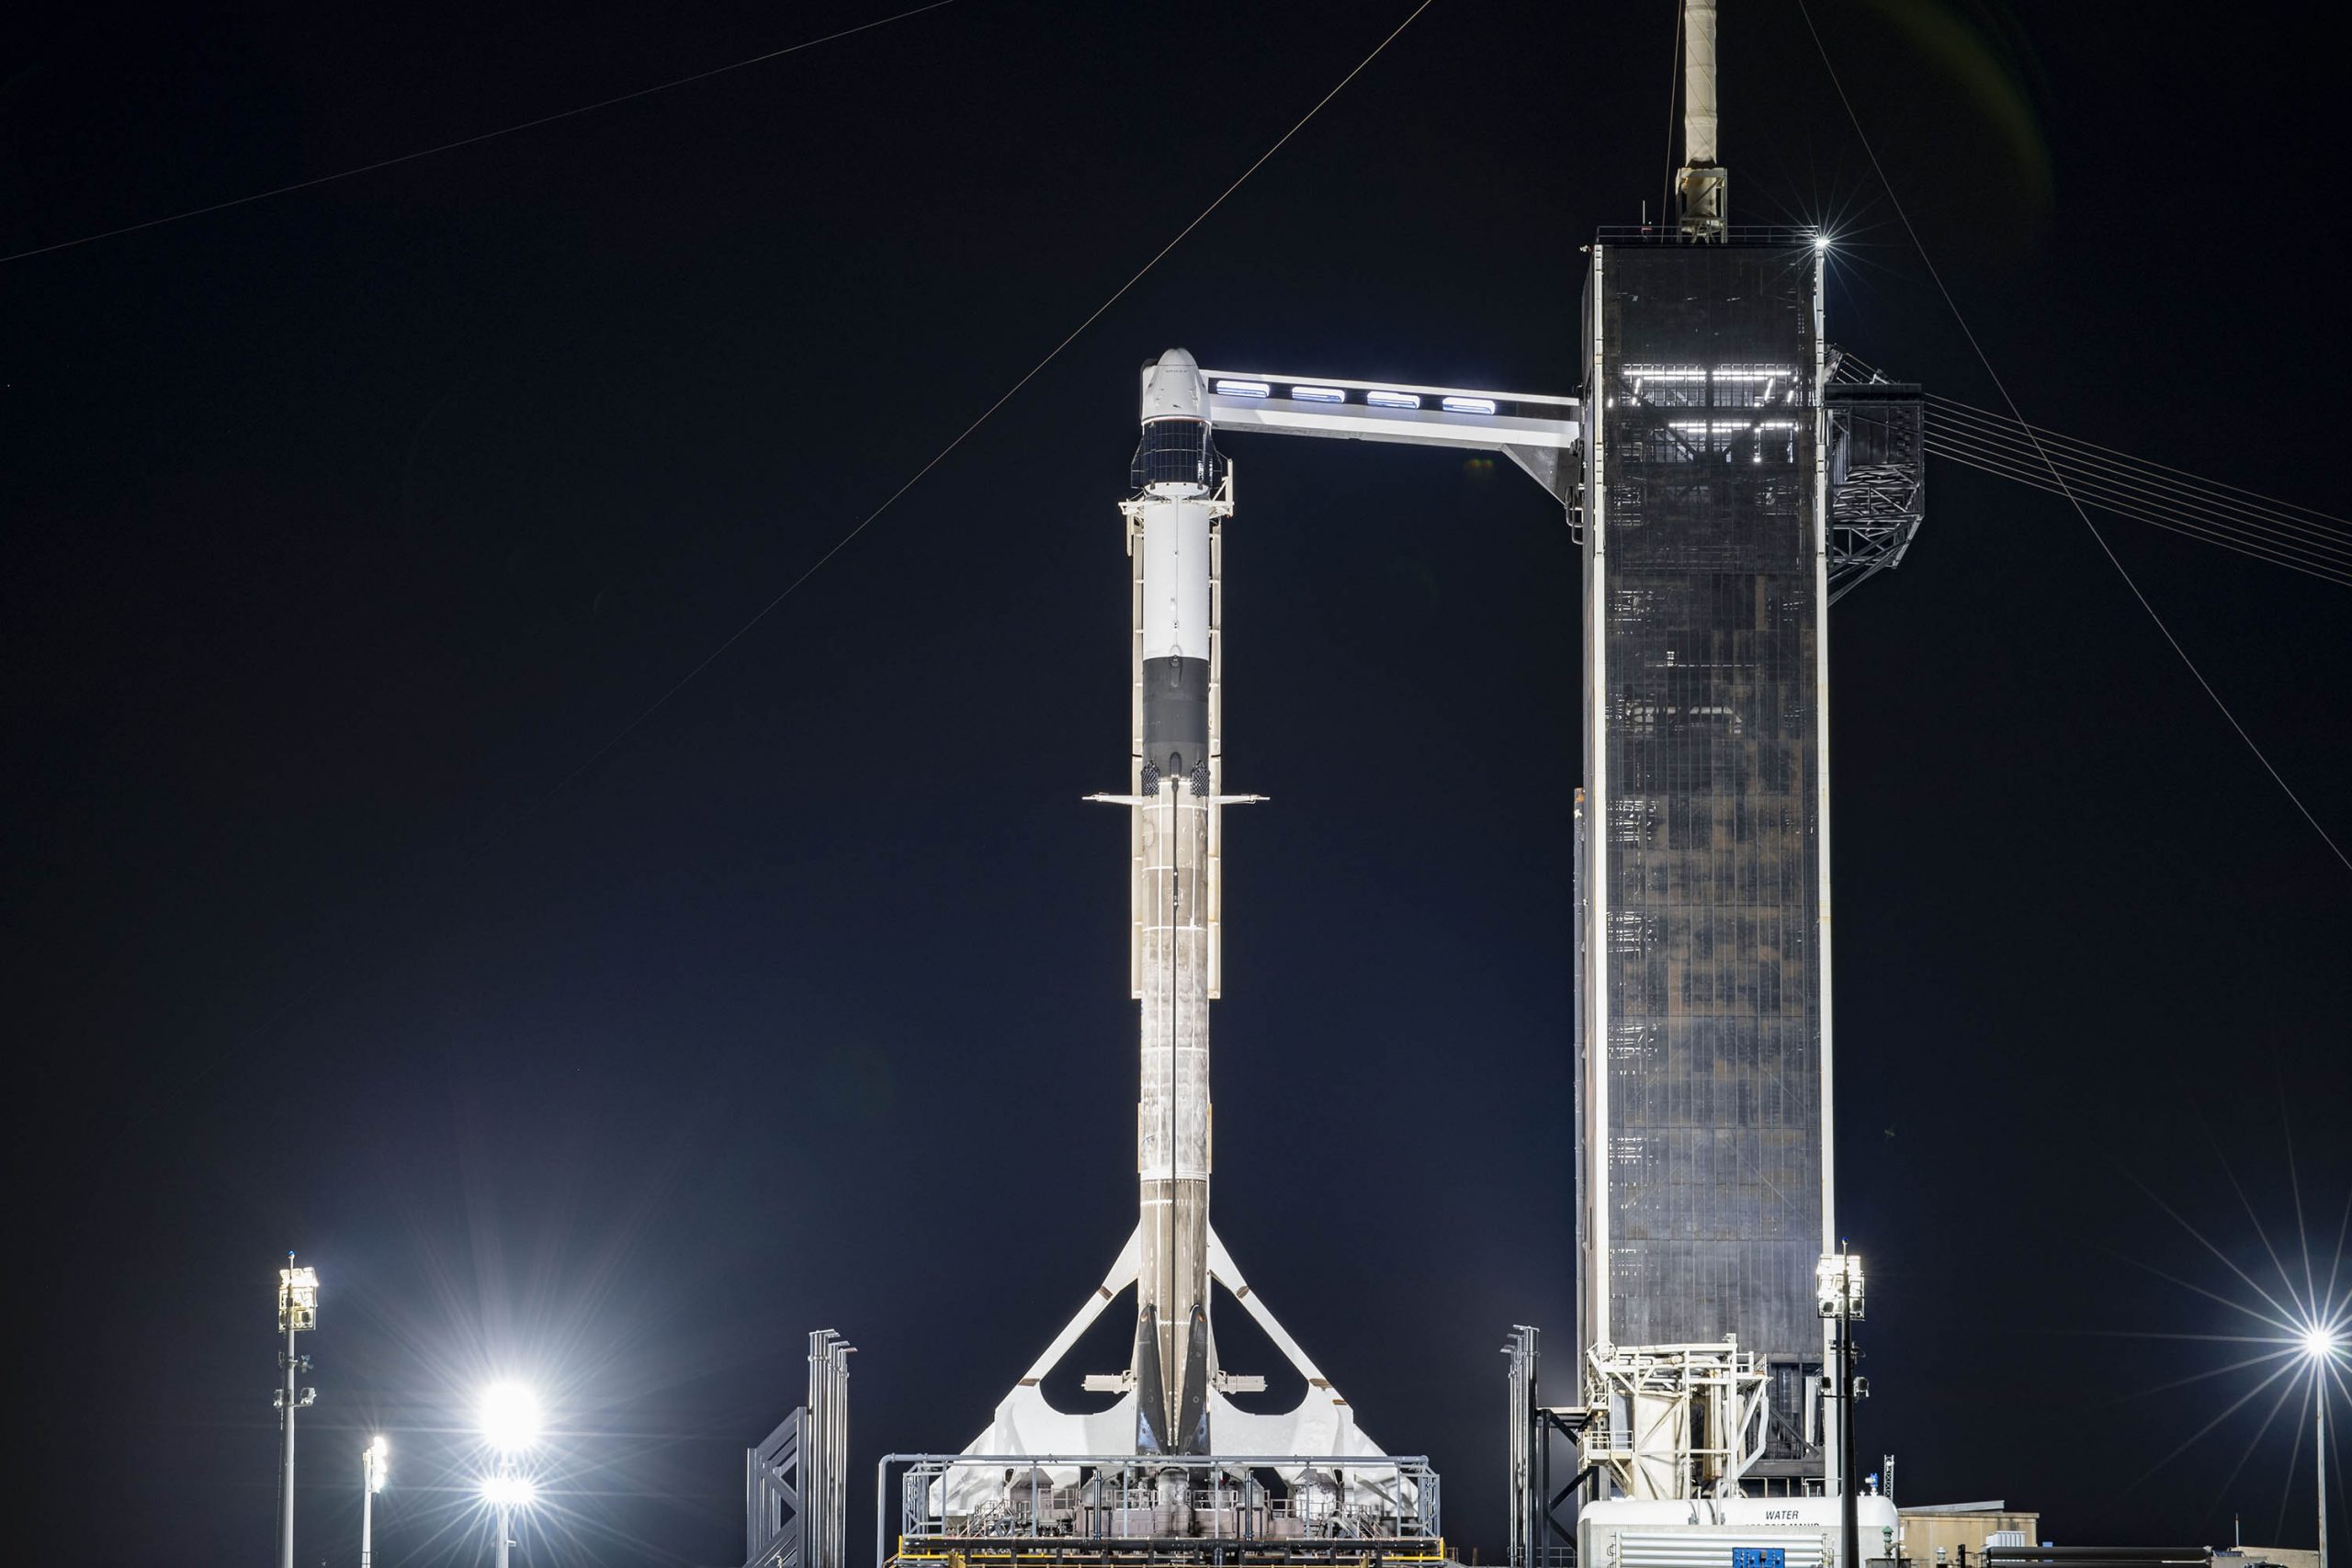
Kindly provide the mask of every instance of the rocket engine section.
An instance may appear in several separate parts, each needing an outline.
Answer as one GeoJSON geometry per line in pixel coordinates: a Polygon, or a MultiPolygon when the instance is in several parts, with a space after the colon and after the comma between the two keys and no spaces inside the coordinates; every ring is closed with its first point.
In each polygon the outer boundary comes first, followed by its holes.
{"type": "Polygon", "coordinates": [[[1209,431],[1204,381],[1190,354],[1171,349],[1143,374],[1142,434],[1130,475],[1141,492],[1125,506],[1136,568],[1136,694],[1133,795],[1134,908],[1133,993],[1140,1006],[1137,1169],[1140,1187],[1138,1314],[1131,1374],[1136,1393],[1136,1452],[1193,1455],[1210,1452],[1208,1393],[1214,1371],[1208,1320],[1208,1186],[1210,1168],[1208,1004],[1216,993],[1216,818],[1218,783],[1213,720],[1216,531],[1231,506],[1217,493],[1226,471],[1209,431]]]}

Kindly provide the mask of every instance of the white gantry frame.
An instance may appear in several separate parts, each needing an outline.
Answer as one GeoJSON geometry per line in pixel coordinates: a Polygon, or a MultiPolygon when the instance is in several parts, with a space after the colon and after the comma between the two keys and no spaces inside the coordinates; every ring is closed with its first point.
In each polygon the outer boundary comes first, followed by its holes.
{"type": "Polygon", "coordinates": [[[1720,1342],[1638,1347],[1596,1346],[1587,1355],[1584,1395],[1590,1418],[1578,1437],[1582,1459],[1606,1470],[1622,1497],[1656,1500],[1741,1496],[1740,1480],[1762,1454],[1766,1438],[1768,1375],[1755,1353],[1739,1351],[1736,1337],[1720,1342]]]}

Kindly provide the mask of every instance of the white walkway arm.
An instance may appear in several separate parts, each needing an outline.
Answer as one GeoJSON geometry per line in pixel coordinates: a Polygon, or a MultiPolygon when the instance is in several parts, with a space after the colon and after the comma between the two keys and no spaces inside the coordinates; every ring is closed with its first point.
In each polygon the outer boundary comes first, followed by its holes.
{"type": "Polygon", "coordinates": [[[1206,414],[1213,428],[1502,452],[1566,504],[1578,467],[1565,457],[1582,442],[1579,401],[1568,397],[1270,374],[1209,370],[1200,373],[1207,384],[1206,414]]]}

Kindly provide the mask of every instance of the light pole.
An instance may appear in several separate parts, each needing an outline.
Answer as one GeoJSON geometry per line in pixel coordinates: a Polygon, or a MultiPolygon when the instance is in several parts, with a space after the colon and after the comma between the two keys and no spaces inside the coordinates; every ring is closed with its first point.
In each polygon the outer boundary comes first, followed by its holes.
{"type": "Polygon", "coordinates": [[[2328,1539],[2326,1496],[2326,1407],[2330,1365],[2344,1345],[2333,1326],[2314,1325],[2304,1332],[2301,1338],[2302,1350],[2312,1365],[2315,1430],[2315,1477],[2317,1483],[2317,1568],[2328,1568],[2328,1539]]]}
{"type": "Polygon", "coordinates": [[[533,1482],[503,1466],[500,1471],[484,1479],[481,1484],[481,1496],[495,1513],[497,1535],[495,1561],[498,1568],[509,1568],[509,1552],[513,1543],[513,1518],[515,1512],[529,1506],[535,1498],[536,1489],[533,1482]]]}
{"type": "Polygon", "coordinates": [[[540,1433],[540,1409],[536,1396],[524,1385],[509,1382],[492,1385],[483,1395],[481,1411],[483,1436],[498,1457],[496,1471],[482,1482],[481,1495],[495,1512],[497,1532],[496,1568],[509,1568],[509,1553],[513,1540],[513,1516],[517,1509],[528,1506],[535,1497],[535,1485],[516,1470],[514,1457],[532,1447],[540,1433]]]}
{"type": "Polygon", "coordinates": [[[294,1266],[295,1253],[288,1251],[277,1291],[277,1328],[286,1339],[280,1354],[281,1383],[273,1399],[280,1414],[283,1438],[282,1467],[280,1479],[279,1568],[293,1568],[296,1411],[315,1403],[315,1388],[297,1386],[297,1374],[310,1371],[310,1359],[296,1352],[297,1334],[315,1329],[319,1286],[315,1269],[294,1266]]]}
{"type": "Polygon", "coordinates": [[[1856,1381],[1851,1374],[1853,1353],[1850,1324],[1865,1315],[1862,1266],[1859,1257],[1843,1250],[1821,1256],[1816,1269],[1817,1303],[1820,1317],[1835,1320],[1835,1374],[1842,1542],[1840,1568],[1860,1568],[1852,1413],[1856,1381]]]}
{"type": "Polygon", "coordinates": [[[363,1503],[360,1568],[372,1568],[372,1507],[374,1496],[383,1489],[387,1482],[389,1447],[387,1439],[379,1434],[363,1450],[363,1503]]]}

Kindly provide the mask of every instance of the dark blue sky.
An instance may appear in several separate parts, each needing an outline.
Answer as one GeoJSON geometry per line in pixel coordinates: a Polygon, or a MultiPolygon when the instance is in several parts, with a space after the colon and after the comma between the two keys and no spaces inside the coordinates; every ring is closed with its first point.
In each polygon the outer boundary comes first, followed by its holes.
{"type": "MultiPolygon", "coordinates": [[[[960,1445],[1102,1272],[1133,1219],[1123,822],[1078,797],[1125,782],[1124,493],[1137,364],[1177,343],[1213,364],[1568,392],[1580,243],[1663,184],[1672,7],[1436,6],[1115,308],[803,589],[590,769],[573,772],[982,411],[1340,79],[1407,6],[1069,7],[965,0],[938,13],[639,103],[309,192],[0,266],[8,429],[9,930],[26,1484],[19,1548],[95,1563],[259,1560],[272,1538],[271,1269],[292,1246],[326,1278],[302,1489],[301,1562],[352,1562],[361,1437],[393,1435],[380,1562],[470,1561],[469,1400],[493,1371],[540,1382],[556,1427],[542,1562],[737,1562],[741,1453],[798,1398],[807,1329],[855,1340],[854,1544],[866,1540],[872,1455],[960,1445]]],[[[2250,1376],[2150,1390],[2238,1358],[2234,1347],[2085,1334],[2249,1332],[2195,1289],[2248,1294],[2154,1200],[2270,1278],[2231,1170],[2295,1268],[2289,1140],[2323,1274],[2352,1184],[2348,877],[2196,687],[2063,502],[1943,466],[1913,557],[1837,608],[1832,640],[1841,1212],[1873,1269],[1863,1451],[1898,1453],[1905,1501],[2007,1495],[2066,1540],[2258,1538],[2309,1541],[2312,1483],[2263,1396],[2148,1479],[2250,1376]]],[[[1572,1325],[1567,806],[1577,781],[1575,558],[1556,509],[1519,476],[1428,454],[1234,439],[1243,506],[1227,536],[1227,782],[1274,799],[1228,821],[1226,998],[1216,1016],[1218,1225],[1244,1269],[1388,1447],[1433,1456],[1464,1547],[1502,1540],[1501,1333],[1572,1325]]],[[[1814,0],[1857,107],[1978,336],[2037,423],[2340,513],[2344,342],[2333,71],[2286,7],[2069,9],[1814,0]]],[[[0,244],[12,253],[410,151],[783,46],[884,7],[82,8],[20,27],[0,91],[0,244]]],[[[1725,17],[1722,137],[1736,217],[1840,227],[1830,332],[1874,362],[1980,404],[1991,389],[1895,224],[1790,4],[1725,17]]],[[[2116,551],[2321,822],[2352,840],[2346,590],[2129,524],[2108,524],[2116,551]]],[[[1221,1318],[1237,1371],[1272,1355],[1221,1318]]]]}

